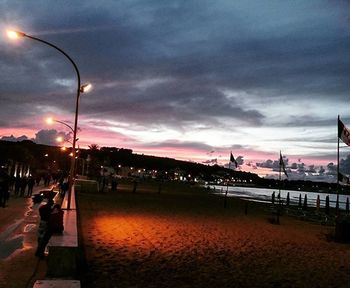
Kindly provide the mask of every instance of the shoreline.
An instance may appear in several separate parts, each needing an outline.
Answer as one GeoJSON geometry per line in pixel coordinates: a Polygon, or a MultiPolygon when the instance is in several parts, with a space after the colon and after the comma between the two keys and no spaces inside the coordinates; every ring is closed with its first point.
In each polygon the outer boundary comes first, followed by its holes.
{"type": "MultiPolygon", "coordinates": [[[[276,201],[279,190],[271,188],[244,187],[240,186],[228,186],[228,197],[235,197],[251,199],[262,200],[267,203],[271,203],[271,195],[275,191],[276,201]]],[[[299,199],[299,195],[302,195],[302,202],[303,204],[305,194],[308,198],[308,207],[316,207],[316,203],[317,195],[321,195],[320,200],[321,205],[325,206],[325,198],[327,195],[330,196],[330,207],[335,208],[336,206],[336,198],[337,194],[331,193],[319,193],[317,192],[305,191],[285,190],[281,189],[281,199],[285,204],[287,193],[290,193],[290,202],[293,206],[298,205],[299,199]]],[[[215,185],[217,186],[205,186],[210,188],[210,191],[214,191],[214,194],[222,195],[226,193],[227,186],[215,185]],[[218,186],[221,189],[217,189],[218,186]]],[[[350,197],[349,195],[345,194],[339,194],[339,198],[340,210],[346,210],[346,199],[350,197]]]]}

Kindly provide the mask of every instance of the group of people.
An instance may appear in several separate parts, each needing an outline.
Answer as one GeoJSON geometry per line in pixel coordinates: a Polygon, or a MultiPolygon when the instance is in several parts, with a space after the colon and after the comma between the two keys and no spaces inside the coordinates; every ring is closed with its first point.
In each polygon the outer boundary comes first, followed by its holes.
{"type": "Polygon", "coordinates": [[[102,176],[99,181],[101,186],[100,185],[102,194],[105,190],[106,188],[108,192],[109,187],[109,183],[111,188],[110,188],[112,192],[116,192],[117,190],[118,183],[117,181],[117,177],[115,173],[114,175],[106,176],[102,176]]]}
{"type": "Polygon", "coordinates": [[[6,207],[6,203],[8,200],[10,195],[9,194],[9,177],[7,173],[2,168],[0,171],[0,206],[4,208],[6,207]]]}
{"type": "Polygon", "coordinates": [[[44,257],[45,248],[49,241],[52,235],[56,233],[62,233],[64,229],[63,222],[63,216],[64,212],[59,204],[55,204],[53,200],[49,198],[46,203],[40,206],[39,209],[40,218],[40,222],[38,230],[38,246],[35,255],[38,257],[44,257]]]}
{"type": "MultiPolygon", "coordinates": [[[[48,198],[46,202],[39,207],[40,221],[38,232],[38,246],[35,255],[39,257],[43,257],[44,255],[45,249],[52,235],[56,233],[62,233],[64,229],[63,220],[63,216],[64,212],[61,208],[60,204],[54,203],[53,198],[48,198]]],[[[24,196],[25,187],[29,186],[27,196],[31,196],[33,188],[35,184],[34,178],[30,177],[25,179],[17,177],[14,182],[8,174],[6,170],[0,167],[0,207],[6,207],[6,203],[9,199],[10,195],[10,191],[12,191],[12,186],[15,186],[15,195],[24,196]]],[[[60,189],[66,190],[64,181],[62,181],[60,189]]]]}
{"type": "Polygon", "coordinates": [[[2,168],[0,170],[0,207],[6,207],[6,204],[9,200],[11,191],[15,197],[31,197],[32,195],[35,184],[39,185],[41,177],[35,180],[32,176],[26,177],[20,177],[18,174],[16,177],[8,175],[6,169],[2,168]]]}
{"type": "Polygon", "coordinates": [[[33,188],[35,184],[36,181],[35,180],[32,176],[26,177],[21,177],[18,175],[17,175],[14,180],[14,192],[15,196],[25,197],[25,196],[29,197],[32,196],[33,188]],[[27,193],[26,191],[27,189],[27,193]]]}
{"type": "Polygon", "coordinates": [[[16,176],[12,176],[8,175],[6,169],[1,168],[0,183],[0,206],[4,206],[9,199],[11,193],[16,197],[31,197],[33,193],[33,189],[35,185],[39,186],[43,179],[45,186],[49,186],[52,180],[55,185],[59,180],[59,187],[61,192],[67,190],[67,183],[63,177],[57,179],[48,173],[44,175],[39,175],[35,177],[31,175],[27,176],[22,176],[18,175],[16,176]]]}

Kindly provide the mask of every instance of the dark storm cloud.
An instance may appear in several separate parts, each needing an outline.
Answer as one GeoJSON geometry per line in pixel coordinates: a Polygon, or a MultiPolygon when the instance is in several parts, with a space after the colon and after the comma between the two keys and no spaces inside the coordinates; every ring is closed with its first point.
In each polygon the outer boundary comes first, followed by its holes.
{"type": "Polygon", "coordinates": [[[177,140],[169,140],[167,141],[154,143],[150,143],[144,146],[152,148],[159,147],[178,148],[188,148],[201,150],[205,151],[212,150],[213,147],[200,142],[181,141],[177,140]]]}
{"type": "Polygon", "coordinates": [[[140,89],[132,86],[117,88],[115,97],[103,96],[96,99],[87,97],[85,101],[89,102],[89,106],[85,107],[85,113],[97,114],[102,113],[98,116],[111,117],[118,115],[126,120],[129,119],[141,123],[165,123],[170,125],[174,124],[180,126],[185,122],[198,121],[202,123],[206,123],[211,126],[220,124],[215,118],[216,116],[238,119],[254,125],[259,125],[263,116],[261,113],[255,110],[246,110],[235,101],[226,97],[223,93],[204,83],[183,79],[174,79],[154,86],[147,89],[140,89]]]}
{"type": "Polygon", "coordinates": [[[335,115],[329,115],[334,117],[332,118],[323,119],[318,116],[303,115],[303,116],[294,117],[290,118],[286,117],[282,119],[278,120],[280,121],[271,125],[271,126],[278,127],[298,127],[302,126],[309,127],[323,127],[327,126],[331,127],[332,126],[337,125],[337,116],[335,115]]]}
{"type": "Polygon", "coordinates": [[[217,162],[217,158],[215,158],[213,159],[208,160],[201,162],[204,164],[212,165],[217,164],[218,160],[217,162]]]}
{"type": "Polygon", "coordinates": [[[56,138],[59,136],[63,137],[63,139],[68,140],[69,140],[71,135],[63,132],[58,132],[58,131],[54,129],[51,129],[47,130],[41,130],[36,133],[34,138],[33,141],[38,144],[43,144],[48,145],[57,146],[58,142],[57,144],[56,138]]]}
{"type": "MultiPolygon", "coordinates": [[[[302,1],[281,3],[242,1],[97,1],[74,2],[70,1],[25,1],[18,3],[14,2],[3,3],[1,13],[5,22],[21,19],[17,24],[22,25],[30,32],[54,43],[69,53],[79,66],[83,82],[91,80],[97,89],[82,100],[82,113],[119,120],[141,123],[163,123],[180,127],[192,121],[200,122],[213,126],[219,126],[222,117],[245,122],[249,125],[260,125],[266,115],[225,97],[221,89],[251,91],[272,102],[282,96],[295,98],[313,95],[315,101],[322,98],[345,99],[350,89],[348,78],[350,70],[350,42],[349,31],[342,27],[347,25],[346,15],[341,13],[342,4],[321,1],[322,5],[302,1]],[[136,88],[134,83],[153,78],[166,78],[171,80],[143,89],[136,88]],[[329,23],[323,21],[324,13],[329,10],[339,14],[329,23]],[[105,84],[115,81],[126,84],[111,86],[105,84]]],[[[75,90],[75,73],[56,51],[51,51],[39,43],[22,40],[23,44],[9,47],[9,43],[0,43],[5,48],[1,63],[1,84],[0,98],[6,97],[5,109],[15,109],[14,105],[20,101],[23,107],[28,103],[38,102],[56,106],[67,111],[73,111],[72,96],[75,90]],[[66,86],[62,85],[62,80],[69,80],[74,84],[66,86]]],[[[307,119],[291,119],[288,125],[308,125],[307,119]]],[[[15,119],[8,114],[8,122],[15,119]]],[[[29,114],[25,108],[20,113],[29,114]]]]}

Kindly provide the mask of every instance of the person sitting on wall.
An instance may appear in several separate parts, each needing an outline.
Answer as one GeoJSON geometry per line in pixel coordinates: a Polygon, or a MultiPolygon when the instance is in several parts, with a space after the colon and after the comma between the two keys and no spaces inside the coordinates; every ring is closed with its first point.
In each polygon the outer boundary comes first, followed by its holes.
{"type": "Polygon", "coordinates": [[[59,204],[55,204],[50,215],[48,223],[49,228],[51,231],[51,233],[62,233],[64,229],[63,220],[63,216],[64,212],[59,204]]]}
{"type": "Polygon", "coordinates": [[[66,181],[62,183],[61,188],[61,194],[63,198],[65,194],[68,190],[69,188],[69,183],[66,181]]]}
{"type": "Polygon", "coordinates": [[[44,254],[45,248],[51,236],[51,232],[48,224],[52,209],[52,204],[53,206],[54,202],[51,198],[49,198],[46,203],[40,206],[39,209],[40,218],[40,222],[38,230],[38,246],[35,255],[39,257],[44,257],[44,254]]]}

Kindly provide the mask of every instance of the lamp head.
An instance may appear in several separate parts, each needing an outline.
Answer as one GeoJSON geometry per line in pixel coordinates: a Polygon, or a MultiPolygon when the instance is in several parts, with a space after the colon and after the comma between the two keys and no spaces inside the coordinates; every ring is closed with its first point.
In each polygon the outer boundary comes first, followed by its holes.
{"type": "Polygon", "coordinates": [[[7,30],[7,36],[11,39],[18,39],[18,38],[26,36],[26,34],[22,32],[13,30],[7,30]]]}
{"type": "Polygon", "coordinates": [[[63,142],[64,140],[62,136],[58,136],[56,139],[57,142],[63,142]]]}
{"type": "Polygon", "coordinates": [[[90,83],[85,84],[81,85],[80,90],[81,93],[89,92],[91,90],[92,86],[90,83]]]}
{"type": "Polygon", "coordinates": [[[52,125],[54,121],[52,117],[50,117],[45,120],[47,124],[51,125],[51,123],[52,125]]]}

